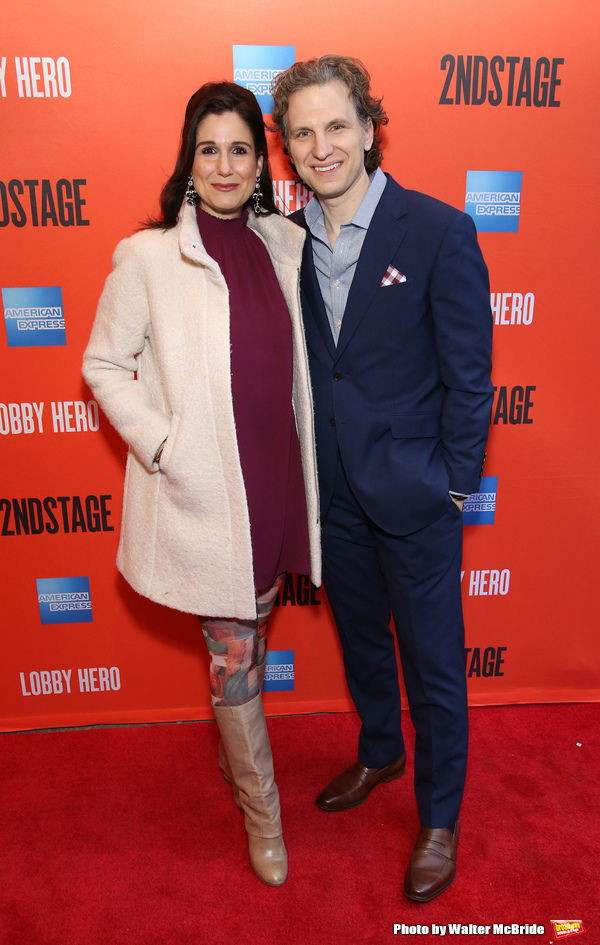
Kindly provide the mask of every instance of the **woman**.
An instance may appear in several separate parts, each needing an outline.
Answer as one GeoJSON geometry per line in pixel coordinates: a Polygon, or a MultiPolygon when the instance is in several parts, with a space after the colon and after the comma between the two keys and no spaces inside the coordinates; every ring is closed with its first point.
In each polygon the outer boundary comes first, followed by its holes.
{"type": "Polygon", "coordinates": [[[203,86],[188,102],[175,171],[162,190],[160,217],[117,247],[84,359],[83,374],[107,415],[129,446],[117,567],[138,592],[169,607],[198,614],[211,657],[211,697],[222,740],[218,760],[245,815],[251,864],[257,875],[269,885],[281,885],[287,876],[287,856],[282,837],[279,802],[260,691],[265,655],[266,624],[285,570],[310,571],[314,582],[320,584],[317,486],[311,399],[306,351],[299,310],[299,270],[305,233],[276,213],[262,115],[252,92],[224,81],[203,86]]]}

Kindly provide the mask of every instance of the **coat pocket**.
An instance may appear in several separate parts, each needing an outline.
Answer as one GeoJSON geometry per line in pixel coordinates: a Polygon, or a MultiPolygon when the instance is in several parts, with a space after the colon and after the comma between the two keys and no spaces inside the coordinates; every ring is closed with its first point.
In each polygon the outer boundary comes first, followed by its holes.
{"type": "Polygon", "coordinates": [[[170,466],[171,460],[176,443],[179,420],[178,415],[173,414],[171,418],[171,422],[168,435],[160,458],[159,467],[160,471],[168,475],[170,470],[170,466]]]}

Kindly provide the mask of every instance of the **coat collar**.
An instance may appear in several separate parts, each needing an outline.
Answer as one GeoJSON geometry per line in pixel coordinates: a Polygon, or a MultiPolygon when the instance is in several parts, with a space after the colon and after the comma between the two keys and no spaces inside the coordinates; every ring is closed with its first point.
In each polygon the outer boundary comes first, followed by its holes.
{"type": "MultiPolygon", "coordinates": [[[[336,358],[336,349],[329,323],[325,306],[319,284],[312,251],[312,239],[309,234],[305,244],[301,274],[301,291],[306,299],[307,305],[303,307],[303,314],[307,336],[309,343],[312,338],[315,326],[332,359],[336,358]]],[[[303,218],[303,225],[307,226],[303,218]]]]}
{"type": "Polygon", "coordinates": [[[264,242],[273,261],[299,269],[301,263],[303,247],[306,239],[306,234],[303,228],[282,216],[275,214],[263,214],[257,215],[251,210],[248,219],[248,225],[264,242]]]}
{"type": "MultiPolygon", "coordinates": [[[[247,224],[261,239],[266,246],[272,260],[284,266],[300,267],[303,246],[306,236],[304,229],[276,214],[261,214],[257,217],[251,209],[247,224]]],[[[177,226],[179,230],[178,238],[181,253],[192,261],[215,271],[220,271],[217,265],[207,253],[204,247],[197,224],[196,209],[184,200],[179,214],[177,226]]]]}

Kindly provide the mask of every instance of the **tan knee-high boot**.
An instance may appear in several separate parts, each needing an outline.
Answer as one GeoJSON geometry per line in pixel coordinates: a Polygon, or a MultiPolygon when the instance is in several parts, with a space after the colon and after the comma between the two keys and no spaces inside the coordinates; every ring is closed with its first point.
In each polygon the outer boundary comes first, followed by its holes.
{"type": "MultiPolygon", "coordinates": [[[[232,787],[235,803],[241,811],[242,807],[239,797],[239,790],[233,778],[229,762],[223,741],[221,739],[218,746],[218,764],[223,774],[225,781],[233,786],[232,787]]],[[[266,659],[261,665],[257,667],[259,692],[262,693],[266,664],[266,659]]]]}
{"type": "Polygon", "coordinates": [[[231,766],[228,759],[223,740],[221,739],[218,746],[218,764],[221,771],[226,782],[232,785],[232,788],[235,802],[240,810],[242,809],[241,803],[239,799],[239,790],[233,779],[231,770],[231,766]]]}
{"type": "Polygon", "coordinates": [[[251,865],[256,874],[266,883],[274,886],[281,885],[287,877],[287,854],[283,843],[278,790],[274,780],[272,757],[262,703],[261,694],[241,706],[212,706],[231,767],[232,778],[239,792],[239,799],[245,818],[251,865]]]}

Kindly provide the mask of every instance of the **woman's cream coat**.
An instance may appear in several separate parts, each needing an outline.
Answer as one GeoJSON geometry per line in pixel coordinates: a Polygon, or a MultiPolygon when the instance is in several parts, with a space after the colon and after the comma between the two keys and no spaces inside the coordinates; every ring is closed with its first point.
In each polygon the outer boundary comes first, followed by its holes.
{"type": "MultiPolygon", "coordinates": [[[[142,595],[175,609],[205,615],[253,619],[256,613],[249,517],[237,443],[231,391],[228,288],[217,264],[205,252],[197,226],[195,209],[184,203],[177,226],[169,230],[144,230],[118,244],[99,305],[83,365],[83,375],[109,419],[129,445],[117,566],[129,583],[142,595]],[[159,468],[153,458],[166,437],[159,468]]],[[[312,580],[320,585],[320,548],[312,399],[299,299],[299,272],[305,232],[286,219],[275,215],[257,217],[251,211],[247,223],[266,245],[291,316],[294,354],[293,401],[300,443],[308,514],[312,580]]]]}

